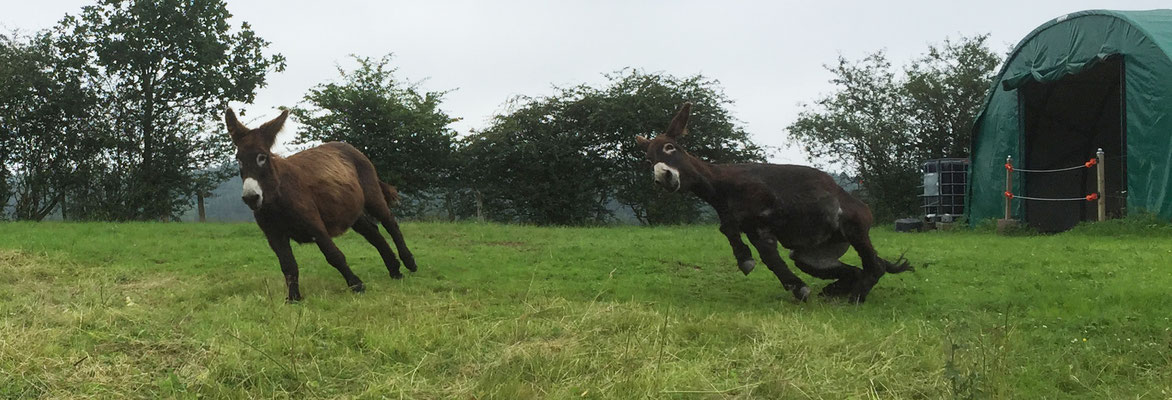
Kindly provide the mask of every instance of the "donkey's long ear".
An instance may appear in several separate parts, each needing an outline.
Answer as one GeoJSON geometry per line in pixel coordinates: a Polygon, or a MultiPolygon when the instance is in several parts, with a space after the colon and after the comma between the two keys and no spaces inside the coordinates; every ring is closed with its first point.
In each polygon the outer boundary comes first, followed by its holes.
{"type": "Polygon", "coordinates": [[[225,123],[228,131],[234,143],[235,143],[247,134],[249,129],[239,122],[235,113],[230,107],[226,107],[225,116],[225,123]]]}
{"type": "Polygon", "coordinates": [[[639,147],[645,150],[647,149],[651,141],[645,137],[640,135],[639,135],[635,138],[639,147]]]}
{"type": "Polygon", "coordinates": [[[665,134],[670,137],[677,138],[684,136],[687,132],[687,124],[689,117],[692,104],[691,102],[686,102],[672,120],[665,134]]]}
{"type": "Polygon", "coordinates": [[[277,134],[281,131],[289,113],[289,110],[283,110],[279,116],[272,120],[265,123],[256,129],[256,134],[260,135],[266,148],[270,148],[275,142],[277,134]]]}

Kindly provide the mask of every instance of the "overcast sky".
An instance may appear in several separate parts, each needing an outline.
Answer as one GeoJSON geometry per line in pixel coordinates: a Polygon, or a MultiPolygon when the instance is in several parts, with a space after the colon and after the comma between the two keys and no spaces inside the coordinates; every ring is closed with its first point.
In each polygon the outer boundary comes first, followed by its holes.
{"type": "MultiPolygon", "coordinates": [[[[806,163],[806,157],[795,148],[786,148],[785,127],[794,120],[801,104],[832,91],[825,65],[841,54],[853,60],[883,48],[897,66],[924,52],[928,45],[950,37],[989,33],[995,50],[1003,53],[1031,30],[1056,16],[1087,9],[1148,9],[1172,7],[1168,0],[1102,1],[1066,0],[972,1],[606,1],[399,1],[301,0],[280,2],[228,0],[234,27],[247,20],[261,37],[273,43],[268,51],[281,53],[289,59],[286,72],[270,75],[268,86],[260,90],[247,120],[271,118],[277,106],[294,106],[312,85],[338,78],[336,66],[351,67],[348,54],[376,57],[392,52],[400,78],[422,82],[425,90],[452,90],[442,106],[450,115],[463,119],[454,126],[461,135],[486,126],[490,118],[511,95],[551,95],[553,86],[603,82],[602,74],[629,66],[681,76],[699,73],[719,81],[735,104],[732,111],[759,144],[778,147],[769,160],[781,163],[806,163]]],[[[73,0],[4,1],[0,28],[28,32],[52,26],[67,13],[75,14],[90,1],[73,0]]]]}

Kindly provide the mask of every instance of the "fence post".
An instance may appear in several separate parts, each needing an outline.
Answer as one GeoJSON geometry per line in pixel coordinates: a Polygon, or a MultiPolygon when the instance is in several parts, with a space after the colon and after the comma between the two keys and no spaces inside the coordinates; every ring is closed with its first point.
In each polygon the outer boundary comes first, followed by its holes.
{"type": "Polygon", "coordinates": [[[1004,219],[1007,220],[1011,219],[1011,198],[1007,194],[1012,192],[1012,156],[1007,156],[1006,163],[1006,170],[1005,203],[1004,219]]]}
{"type": "Polygon", "coordinates": [[[1098,148],[1096,153],[1097,169],[1097,175],[1098,197],[1097,201],[1098,221],[1106,221],[1106,197],[1105,176],[1104,153],[1102,149],[1098,148]]]}

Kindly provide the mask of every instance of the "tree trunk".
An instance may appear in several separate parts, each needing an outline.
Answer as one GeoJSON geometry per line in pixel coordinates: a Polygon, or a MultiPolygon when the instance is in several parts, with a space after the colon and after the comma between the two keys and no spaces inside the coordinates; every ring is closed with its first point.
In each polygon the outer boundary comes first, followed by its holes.
{"type": "Polygon", "coordinates": [[[445,206],[447,213],[448,221],[451,222],[455,221],[456,217],[454,207],[454,202],[453,197],[455,196],[454,191],[449,189],[445,195],[445,206]]]}
{"type": "Polygon", "coordinates": [[[141,210],[141,214],[133,219],[140,219],[157,218],[164,221],[163,212],[157,204],[158,199],[153,199],[146,194],[157,190],[157,183],[155,177],[156,172],[153,166],[155,151],[154,123],[155,119],[154,88],[154,70],[148,67],[143,73],[142,80],[143,95],[141,129],[143,136],[142,150],[141,181],[136,183],[140,185],[134,193],[135,203],[132,208],[141,210]]]}
{"type": "Polygon", "coordinates": [[[62,196],[57,196],[52,199],[43,207],[36,211],[35,221],[39,222],[43,220],[55,209],[60,202],[62,196]]]}
{"type": "Polygon", "coordinates": [[[483,222],[484,218],[482,213],[483,205],[483,194],[478,190],[475,191],[476,201],[476,216],[477,220],[483,222]]]}
{"type": "Polygon", "coordinates": [[[205,193],[199,192],[197,195],[198,219],[200,223],[206,222],[205,203],[204,201],[205,197],[205,193]]]}

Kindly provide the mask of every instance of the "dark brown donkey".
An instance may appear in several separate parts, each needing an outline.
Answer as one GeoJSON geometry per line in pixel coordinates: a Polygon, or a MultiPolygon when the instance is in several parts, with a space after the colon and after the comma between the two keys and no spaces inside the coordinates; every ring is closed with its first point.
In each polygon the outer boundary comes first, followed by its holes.
{"type": "Polygon", "coordinates": [[[714,207],[720,222],[720,230],[728,239],[741,271],[747,275],[755,266],[751,251],[740,238],[743,232],[757,250],[762,260],[787,289],[801,301],[809,297],[810,289],[802,280],[791,272],[777,250],[777,243],[790,250],[789,256],[801,270],[814,277],[837,280],[823,289],[823,295],[838,296],[849,295],[850,300],[861,303],[885,272],[897,273],[912,269],[902,256],[895,264],[879,257],[868,238],[873,216],[866,204],[847,193],[826,173],[810,167],[753,163],[720,165],[707,163],[689,154],[676,141],[685,135],[691,104],[687,102],[672,120],[666,132],[650,140],[640,136],[636,138],[652,165],[655,181],[670,191],[690,191],[714,207]],[[852,245],[862,259],[863,269],[841,263],[839,259],[852,245]]]}
{"type": "Polygon", "coordinates": [[[339,142],[330,142],[295,154],[286,159],[271,153],[271,148],[288,115],[288,111],[255,129],[249,129],[239,122],[234,112],[228,108],[225,117],[227,128],[237,149],[236,155],[243,184],[242,200],[253,210],[256,221],[279,260],[288,290],[288,302],[300,300],[297,265],[290,246],[290,239],[302,243],[315,242],[330,264],[338,270],[354,292],[363,292],[363,283],[350,269],[343,254],[331,239],[353,228],[378,250],[392,278],[402,279],[398,261],[379,230],[377,222],[381,222],[393,238],[401,259],[410,271],[415,272],[417,267],[396,221],[389,208],[389,204],[397,201],[398,195],[394,187],[379,180],[374,167],[367,157],[350,145],[339,142]]]}

